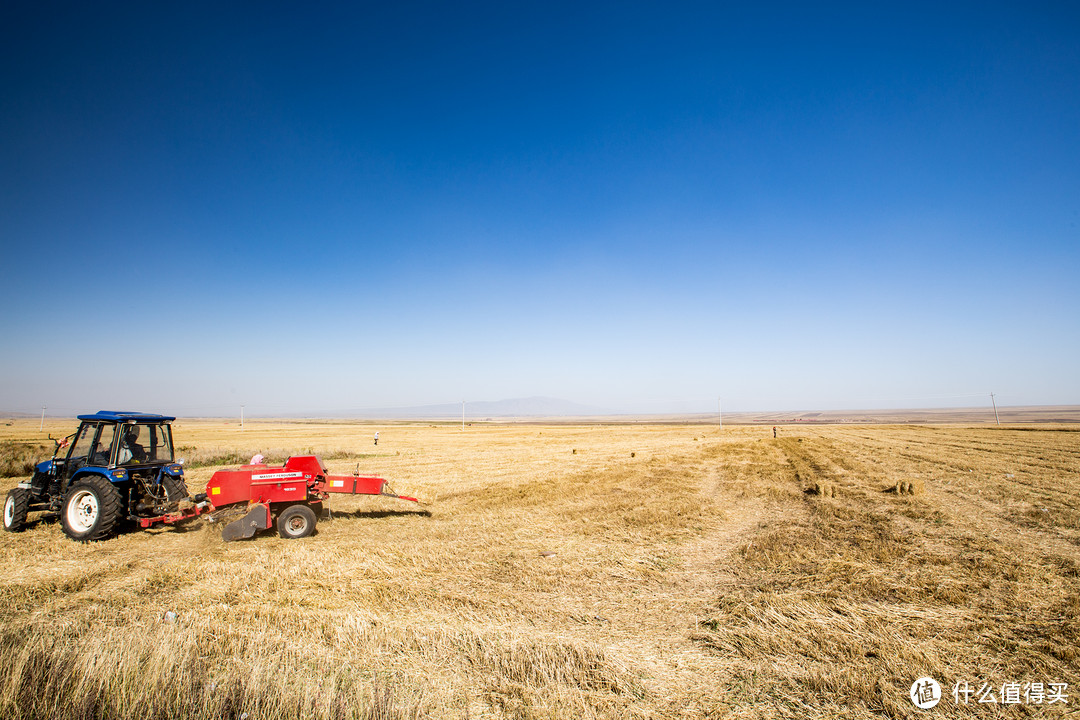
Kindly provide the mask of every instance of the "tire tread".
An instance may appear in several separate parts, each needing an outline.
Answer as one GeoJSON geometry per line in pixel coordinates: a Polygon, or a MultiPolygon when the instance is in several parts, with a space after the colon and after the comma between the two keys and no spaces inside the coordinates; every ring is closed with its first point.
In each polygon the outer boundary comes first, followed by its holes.
{"type": "Polygon", "coordinates": [[[315,512],[306,504],[301,503],[289,506],[280,513],[277,519],[277,527],[280,537],[287,539],[297,539],[308,537],[314,533],[317,522],[317,518],[315,512]],[[305,531],[300,534],[290,534],[287,530],[287,523],[290,516],[301,514],[305,516],[309,524],[305,531]]]}
{"type": "Polygon", "coordinates": [[[71,485],[65,497],[61,513],[61,524],[65,533],[73,539],[82,542],[91,542],[106,539],[113,534],[121,519],[122,504],[119,490],[107,479],[98,475],[92,475],[82,479],[71,485]],[[97,496],[99,505],[98,514],[98,522],[83,536],[69,528],[67,522],[67,506],[70,498],[75,491],[84,487],[90,487],[97,496]]]}
{"type": "Polygon", "coordinates": [[[9,532],[20,532],[25,528],[28,512],[30,497],[30,491],[23,488],[14,488],[8,492],[8,498],[14,498],[14,511],[11,525],[7,526],[6,517],[7,498],[5,500],[5,518],[4,529],[9,532]]]}

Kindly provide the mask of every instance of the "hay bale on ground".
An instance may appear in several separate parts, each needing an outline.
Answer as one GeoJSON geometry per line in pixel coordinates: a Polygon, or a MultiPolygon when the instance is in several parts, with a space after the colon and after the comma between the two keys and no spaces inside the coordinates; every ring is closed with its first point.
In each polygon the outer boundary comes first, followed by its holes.
{"type": "Polygon", "coordinates": [[[824,497],[836,497],[836,488],[834,484],[824,481],[817,481],[805,492],[824,497]]]}
{"type": "Polygon", "coordinates": [[[923,492],[925,488],[924,483],[921,479],[901,479],[893,486],[886,491],[893,492],[899,495],[915,495],[923,492]]]}

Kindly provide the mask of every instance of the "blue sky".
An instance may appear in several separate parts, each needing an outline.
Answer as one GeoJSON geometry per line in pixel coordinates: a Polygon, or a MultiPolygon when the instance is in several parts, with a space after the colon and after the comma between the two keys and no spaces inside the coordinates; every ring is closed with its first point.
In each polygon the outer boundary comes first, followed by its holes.
{"type": "Polygon", "coordinates": [[[983,404],[992,390],[1003,404],[1080,404],[1080,42],[1080,13],[1073,4],[566,3],[195,4],[13,7],[0,32],[0,304],[0,410],[76,412],[118,407],[184,414],[320,412],[544,395],[625,412],[725,409],[833,409],[983,404]]]}

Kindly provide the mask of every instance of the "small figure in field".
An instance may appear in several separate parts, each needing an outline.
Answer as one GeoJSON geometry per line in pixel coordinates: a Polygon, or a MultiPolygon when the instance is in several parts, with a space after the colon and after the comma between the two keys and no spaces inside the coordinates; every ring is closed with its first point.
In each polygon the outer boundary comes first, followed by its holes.
{"type": "Polygon", "coordinates": [[[775,439],[777,436],[777,429],[774,425],[773,428],[773,435],[775,439]]]}
{"type": "Polygon", "coordinates": [[[378,445],[379,436],[379,432],[377,430],[374,434],[374,445],[378,445]]]}
{"type": "Polygon", "coordinates": [[[255,465],[264,464],[266,458],[261,454],[255,454],[251,459],[248,464],[251,465],[255,465]]]}

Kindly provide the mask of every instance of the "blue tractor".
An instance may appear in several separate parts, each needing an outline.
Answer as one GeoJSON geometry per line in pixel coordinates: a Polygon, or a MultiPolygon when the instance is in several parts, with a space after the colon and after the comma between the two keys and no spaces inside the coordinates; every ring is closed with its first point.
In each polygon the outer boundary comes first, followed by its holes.
{"type": "Polygon", "coordinates": [[[72,539],[85,542],[107,539],[117,533],[122,522],[128,519],[147,527],[149,519],[158,519],[177,508],[178,504],[189,497],[181,464],[175,461],[170,423],[175,417],[133,412],[101,411],[95,414],[77,416],[81,423],[76,432],[62,439],[51,438],[57,444],[52,459],[39,463],[30,481],[21,483],[7,494],[4,506],[4,529],[13,532],[24,529],[30,510],[58,514],[64,531],[72,539]]]}

